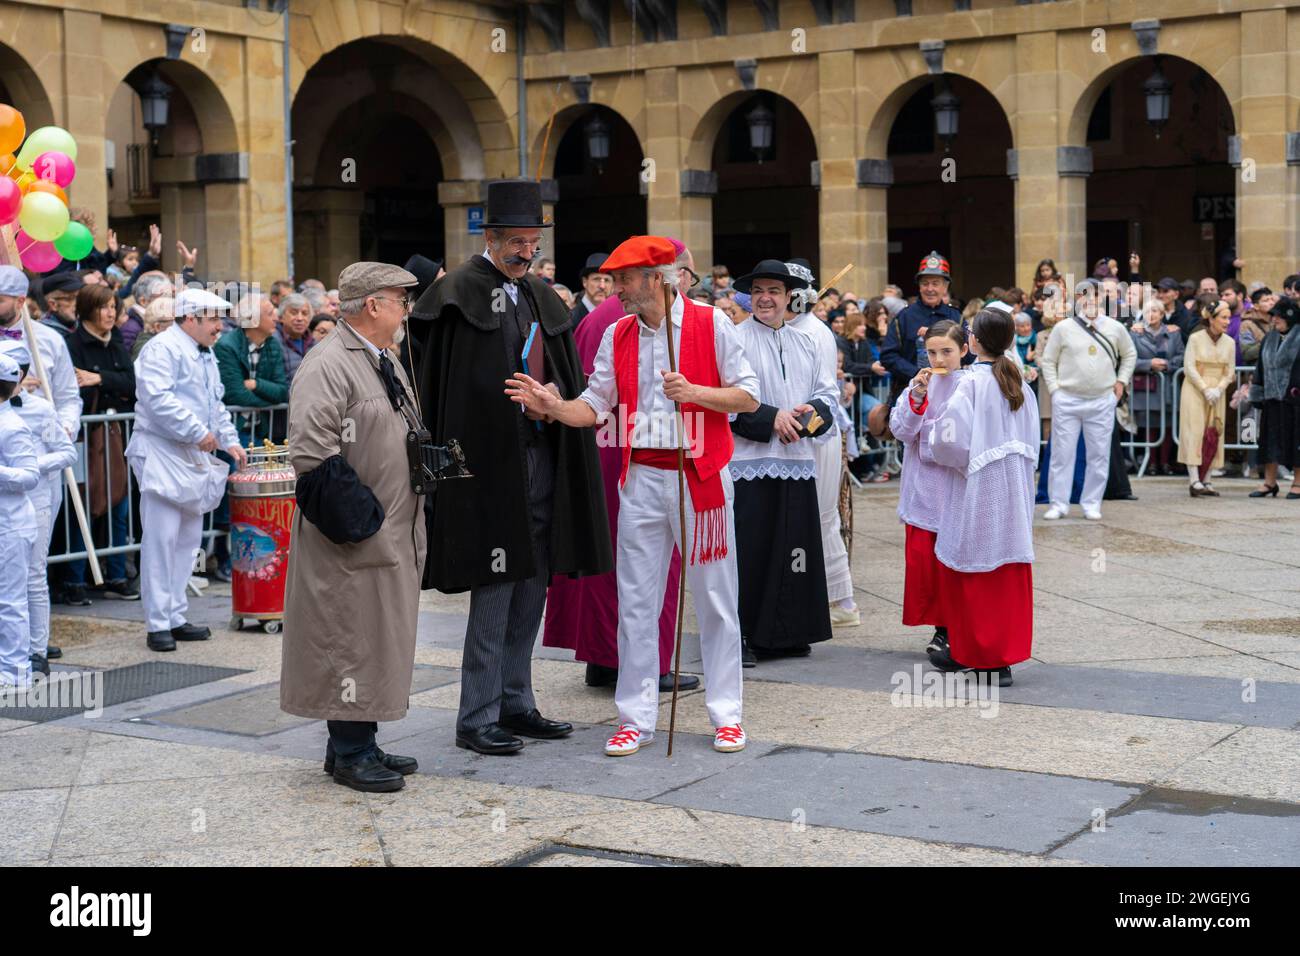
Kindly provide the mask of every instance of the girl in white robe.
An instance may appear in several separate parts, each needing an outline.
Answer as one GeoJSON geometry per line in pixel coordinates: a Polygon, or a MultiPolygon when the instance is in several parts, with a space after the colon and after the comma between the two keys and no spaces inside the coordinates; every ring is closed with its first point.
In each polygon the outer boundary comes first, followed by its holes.
{"type": "Polygon", "coordinates": [[[951,469],[920,457],[919,442],[923,423],[938,420],[960,381],[970,373],[961,363],[968,350],[966,333],[958,323],[943,319],[929,328],[924,342],[930,367],[921,369],[897,400],[890,414],[890,431],[904,447],[898,509],[900,520],[905,526],[905,578],[902,623],[908,626],[929,625],[935,628],[926,650],[939,650],[947,645],[948,633],[941,616],[938,585],[939,568],[934,549],[942,511],[953,475],[951,469]]]}
{"type": "Polygon", "coordinates": [[[949,633],[949,648],[931,653],[932,663],[941,668],[998,671],[1000,687],[1011,684],[1010,665],[1029,659],[1031,653],[1033,605],[1032,592],[1034,473],[1039,448],[1037,402],[1015,364],[1005,354],[1014,336],[1014,322],[1007,313],[986,309],[974,316],[970,346],[978,359],[962,382],[958,383],[939,420],[922,423],[920,457],[948,468],[951,474],[934,549],[940,566],[940,610],[949,633]]]}

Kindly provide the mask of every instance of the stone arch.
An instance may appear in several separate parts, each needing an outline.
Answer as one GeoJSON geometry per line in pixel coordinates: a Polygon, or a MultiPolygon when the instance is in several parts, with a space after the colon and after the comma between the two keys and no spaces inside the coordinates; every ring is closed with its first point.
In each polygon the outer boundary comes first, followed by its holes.
{"type": "MultiPolygon", "coordinates": [[[[382,43],[407,52],[426,63],[448,85],[443,101],[458,101],[465,107],[484,154],[486,178],[517,175],[517,145],[513,126],[516,115],[513,98],[515,55],[493,52],[493,30],[505,28],[513,43],[513,20],[502,19],[499,23],[434,15],[433,11],[408,8],[395,14],[391,6],[372,0],[325,0],[307,16],[294,16],[290,25],[290,93],[296,105],[304,84],[322,60],[360,41],[382,43]],[[473,50],[484,54],[473,58],[473,50]]],[[[456,130],[457,126],[446,114],[442,115],[449,129],[456,130]]]]}
{"type": "Polygon", "coordinates": [[[0,87],[8,97],[5,102],[23,114],[28,130],[54,124],[54,113],[49,95],[40,79],[24,57],[15,49],[0,42],[0,87]]]}
{"type": "Polygon", "coordinates": [[[821,155],[817,138],[818,127],[816,114],[805,109],[797,101],[774,86],[759,86],[754,89],[735,90],[716,99],[699,117],[689,137],[684,167],[690,169],[708,169],[712,166],[714,147],[725,123],[737,107],[758,94],[765,94],[785,102],[804,121],[812,141],[813,155],[821,155]]]}
{"type": "Polygon", "coordinates": [[[611,103],[592,99],[588,104],[570,103],[555,110],[553,124],[549,113],[529,126],[535,126],[529,150],[529,175],[533,177],[540,165],[543,179],[552,177],[559,144],[574,125],[584,120],[598,107],[610,112],[631,131],[642,156],[646,156],[645,143],[636,122],[621,110],[611,103]],[[547,131],[548,123],[551,127],[548,138],[547,131]]]}

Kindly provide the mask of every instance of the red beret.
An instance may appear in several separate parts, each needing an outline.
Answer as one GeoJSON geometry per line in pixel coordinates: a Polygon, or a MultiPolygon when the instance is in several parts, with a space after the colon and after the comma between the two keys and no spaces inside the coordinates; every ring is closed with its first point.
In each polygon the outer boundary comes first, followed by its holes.
{"type": "Polygon", "coordinates": [[[616,247],[598,271],[606,273],[624,269],[637,268],[646,268],[669,265],[675,261],[677,253],[670,239],[657,236],[633,236],[616,247]]]}

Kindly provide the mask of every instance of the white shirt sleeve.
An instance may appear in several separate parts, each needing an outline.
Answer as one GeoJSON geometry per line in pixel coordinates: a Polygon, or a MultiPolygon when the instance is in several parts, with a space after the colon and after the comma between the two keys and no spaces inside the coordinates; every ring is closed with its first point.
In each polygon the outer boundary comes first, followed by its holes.
{"type": "Polygon", "coordinates": [[[80,430],[80,421],[83,405],[72,362],[66,343],[58,336],[49,339],[49,352],[50,356],[47,360],[51,391],[59,421],[70,436],[76,436],[80,430]]]}
{"type": "Polygon", "coordinates": [[[733,322],[720,309],[714,308],[715,351],[719,366],[719,374],[722,386],[741,388],[756,401],[761,400],[758,377],[747,358],[733,322]]]}
{"type": "Polygon", "coordinates": [[[44,451],[38,453],[38,467],[42,476],[57,474],[67,467],[73,466],[77,459],[76,448],[63,427],[54,410],[46,404],[45,413],[42,417],[40,438],[44,451]]]}
{"type": "Polygon", "coordinates": [[[596,356],[592,373],[588,379],[586,388],[578,398],[591,406],[598,416],[602,415],[612,410],[617,400],[617,387],[615,378],[613,356],[613,337],[619,322],[615,322],[608,327],[603,334],[596,356]]]}

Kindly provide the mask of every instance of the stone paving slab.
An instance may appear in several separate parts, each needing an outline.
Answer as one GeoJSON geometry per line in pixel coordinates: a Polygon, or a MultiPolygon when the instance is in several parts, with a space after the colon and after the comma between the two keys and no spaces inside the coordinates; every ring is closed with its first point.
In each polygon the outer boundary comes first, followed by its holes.
{"type": "MultiPolygon", "coordinates": [[[[1255,682],[1255,701],[1244,703],[1241,679],[1204,677],[1081,666],[1061,666],[1032,661],[1012,669],[1017,682],[999,692],[1001,702],[1104,711],[1129,714],[1285,728],[1295,727],[1300,719],[1300,686],[1284,682],[1255,682]]],[[[809,658],[764,662],[747,673],[747,681],[766,680],[870,690],[892,690],[897,675],[914,685],[917,666],[923,674],[934,670],[927,662],[922,664],[918,653],[874,651],[838,646],[832,641],[815,647],[809,658]]]]}
{"type": "Polygon", "coordinates": [[[660,796],[655,802],[783,820],[793,824],[806,823],[1041,854],[1087,825],[1095,808],[1116,809],[1139,793],[1138,788],[1065,777],[985,769],[959,765],[787,747],[766,754],[762,758],[660,796]]]}
{"type": "Polygon", "coordinates": [[[1145,793],[1120,811],[1106,815],[1104,828],[1090,828],[1050,854],[1088,863],[1106,865],[1178,867],[1224,866],[1295,866],[1300,857],[1300,806],[1282,805],[1236,798],[1216,798],[1197,793],[1155,790],[1145,793]]]}

